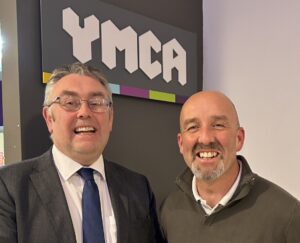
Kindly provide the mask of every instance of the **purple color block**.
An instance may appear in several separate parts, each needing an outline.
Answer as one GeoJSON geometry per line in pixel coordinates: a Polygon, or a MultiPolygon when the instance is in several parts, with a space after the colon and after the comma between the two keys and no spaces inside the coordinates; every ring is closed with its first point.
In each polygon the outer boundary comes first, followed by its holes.
{"type": "Polygon", "coordinates": [[[149,96],[149,91],[145,89],[143,89],[132,87],[125,86],[121,85],[120,88],[120,94],[125,95],[137,97],[143,98],[147,98],[148,100],[149,96]]]}

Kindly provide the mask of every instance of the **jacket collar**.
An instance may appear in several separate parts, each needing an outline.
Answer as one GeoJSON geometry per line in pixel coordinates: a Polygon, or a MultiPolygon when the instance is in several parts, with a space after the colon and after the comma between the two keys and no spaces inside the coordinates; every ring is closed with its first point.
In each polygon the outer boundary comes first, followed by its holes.
{"type": "Polygon", "coordinates": [[[53,159],[52,154],[50,149],[47,152],[36,159],[37,161],[30,176],[31,181],[37,193],[39,199],[41,203],[46,210],[48,214],[49,220],[51,222],[56,235],[59,242],[66,243],[76,242],[75,235],[71,218],[68,208],[67,203],[59,177],[53,159]]]}
{"type": "Polygon", "coordinates": [[[113,208],[117,226],[117,242],[119,243],[123,242],[127,242],[128,235],[129,219],[128,214],[129,216],[129,212],[128,197],[126,191],[124,191],[123,180],[119,179],[123,177],[117,166],[113,163],[104,159],[105,167],[105,172],[109,191],[112,205],[113,208]]]}

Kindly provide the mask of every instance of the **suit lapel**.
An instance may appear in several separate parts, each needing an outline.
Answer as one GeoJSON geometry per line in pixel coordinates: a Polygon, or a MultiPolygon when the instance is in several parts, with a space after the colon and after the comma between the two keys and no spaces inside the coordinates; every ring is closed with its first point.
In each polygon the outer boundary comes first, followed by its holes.
{"type": "Polygon", "coordinates": [[[47,211],[49,216],[49,219],[55,231],[57,236],[58,242],[67,243],[71,243],[76,242],[75,235],[72,222],[67,203],[59,177],[53,161],[51,150],[50,150],[42,156],[40,160],[37,164],[36,170],[32,173],[30,177],[34,187],[41,200],[42,204],[47,211]]]}
{"type": "Polygon", "coordinates": [[[108,161],[105,161],[105,171],[108,187],[113,208],[117,226],[117,243],[127,243],[128,233],[129,219],[128,198],[125,192],[124,193],[124,188],[120,182],[119,178],[121,177],[118,170],[108,161]]]}

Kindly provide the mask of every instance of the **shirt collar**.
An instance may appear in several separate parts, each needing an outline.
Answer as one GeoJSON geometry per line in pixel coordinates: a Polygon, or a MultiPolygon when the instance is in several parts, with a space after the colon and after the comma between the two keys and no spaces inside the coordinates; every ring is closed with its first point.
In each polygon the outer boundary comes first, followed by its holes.
{"type": "MultiPolygon", "coordinates": [[[[55,145],[53,145],[52,150],[55,166],[56,166],[62,178],[66,181],[72,176],[80,169],[87,166],[83,166],[79,163],[73,160],[60,151],[55,145]]],[[[104,160],[102,154],[101,154],[99,158],[93,163],[89,166],[87,167],[93,169],[99,173],[104,180],[105,180],[104,160]]]]}

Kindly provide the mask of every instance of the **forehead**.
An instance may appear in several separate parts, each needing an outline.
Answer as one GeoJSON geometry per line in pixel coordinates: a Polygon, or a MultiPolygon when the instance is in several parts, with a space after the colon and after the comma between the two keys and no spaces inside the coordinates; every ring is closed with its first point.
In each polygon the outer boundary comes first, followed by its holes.
{"type": "Polygon", "coordinates": [[[53,95],[58,95],[64,92],[70,92],[80,96],[86,96],[97,93],[104,95],[102,96],[107,96],[108,92],[102,84],[97,80],[91,77],[77,74],[69,74],[60,79],[54,86],[53,89],[53,95]]]}
{"type": "Polygon", "coordinates": [[[231,122],[237,122],[237,116],[235,108],[231,101],[226,97],[220,94],[211,93],[198,94],[191,97],[183,106],[180,116],[180,123],[181,125],[188,120],[195,120],[199,121],[214,120],[218,118],[226,119],[231,122]]]}

